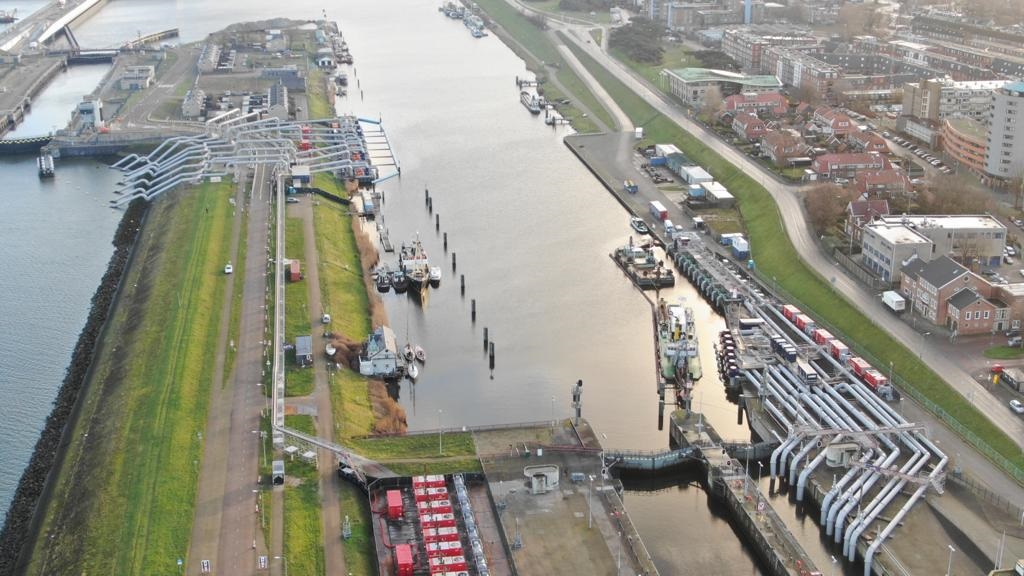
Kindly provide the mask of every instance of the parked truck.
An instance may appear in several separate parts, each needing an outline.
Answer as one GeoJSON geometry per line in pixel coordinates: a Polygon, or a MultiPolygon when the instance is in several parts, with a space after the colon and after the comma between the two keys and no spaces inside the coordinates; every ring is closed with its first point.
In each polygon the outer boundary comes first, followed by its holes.
{"type": "Polygon", "coordinates": [[[906,301],[897,291],[884,291],[882,295],[882,300],[884,304],[896,313],[902,313],[906,307],[906,301]]]}
{"type": "Polygon", "coordinates": [[[658,220],[664,221],[668,219],[668,211],[661,202],[657,201],[651,201],[649,205],[649,209],[651,214],[658,220]]]}

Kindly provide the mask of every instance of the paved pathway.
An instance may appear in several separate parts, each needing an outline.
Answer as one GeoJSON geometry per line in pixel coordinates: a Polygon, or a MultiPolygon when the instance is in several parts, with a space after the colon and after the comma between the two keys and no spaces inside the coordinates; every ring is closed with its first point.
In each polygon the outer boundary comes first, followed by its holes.
{"type": "MultiPolygon", "coordinates": [[[[318,201],[316,197],[311,195],[302,199],[300,204],[289,206],[290,212],[302,218],[304,230],[305,281],[309,294],[309,311],[314,334],[314,387],[313,396],[317,411],[317,437],[330,442],[334,441],[334,425],[326,365],[321,354],[326,342],[321,336],[322,297],[320,288],[317,249],[313,213],[313,202],[318,201]]],[[[347,574],[343,553],[341,535],[340,489],[335,467],[335,454],[321,448],[318,455],[319,489],[321,500],[322,535],[323,539],[325,563],[327,574],[347,574]]]]}

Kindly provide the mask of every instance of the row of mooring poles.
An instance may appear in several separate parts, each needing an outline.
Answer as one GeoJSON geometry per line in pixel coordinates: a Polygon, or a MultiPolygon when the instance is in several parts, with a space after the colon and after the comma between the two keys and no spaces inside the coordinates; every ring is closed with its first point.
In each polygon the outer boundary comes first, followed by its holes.
{"type": "MultiPolygon", "coordinates": [[[[489,328],[485,326],[483,329],[483,343],[484,351],[488,358],[489,368],[492,372],[491,377],[493,380],[493,371],[495,367],[495,343],[490,337],[489,328]]],[[[429,192],[429,188],[425,188],[424,195],[425,206],[429,214],[433,214],[435,218],[435,231],[440,233],[440,214],[433,211],[433,199],[429,192]]],[[[476,300],[474,297],[471,301],[471,322],[475,325],[477,317],[477,305],[476,300]]],[[[457,271],[457,255],[454,249],[451,253],[451,264],[453,276],[457,271]]],[[[460,295],[464,298],[466,289],[465,274],[460,274],[460,295]]],[[[448,252],[448,233],[443,231],[442,235],[444,251],[448,252]]]]}

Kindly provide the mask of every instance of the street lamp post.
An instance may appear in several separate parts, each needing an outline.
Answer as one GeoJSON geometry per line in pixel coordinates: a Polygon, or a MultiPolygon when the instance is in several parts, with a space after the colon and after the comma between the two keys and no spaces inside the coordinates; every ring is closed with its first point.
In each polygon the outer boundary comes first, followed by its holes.
{"type": "Polygon", "coordinates": [[[588,505],[588,529],[592,528],[592,502],[593,480],[593,475],[589,475],[588,505]]]}
{"type": "Polygon", "coordinates": [[[555,417],[554,413],[555,407],[554,409],[556,397],[553,394],[551,397],[551,418],[553,428],[555,425],[555,417]]]}
{"type": "Polygon", "coordinates": [[[757,484],[759,488],[759,486],[762,472],[763,468],[763,463],[760,461],[758,461],[758,467],[759,465],[758,474],[758,479],[757,484]]]}
{"type": "Polygon", "coordinates": [[[282,556],[274,556],[274,559],[282,560],[284,568],[284,576],[287,576],[288,572],[288,565],[286,557],[282,556]]]}
{"type": "Polygon", "coordinates": [[[946,576],[951,576],[952,573],[951,570],[953,555],[955,549],[952,545],[948,545],[949,553],[949,557],[946,576]]]}
{"type": "Polygon", "coordinates": [[[443,409],[438,409],[438,423],[439,445],[439,456],[443,454],[443,431],[441,421],[443,409]]]}
{"type": "Polygon", "coordinates": [[[835,568],[837,561],[837,559],[833,556],[831,556],[831,573],[830,571],[831,576],[835,576],[835,568]]]}
{"type": "Polygon", "coordinates": [[[930,335],[930,332],[924,332],[920,335],[922,336],[921,341],[921,347],[919,350],[919,359],[923,359],[923,352],[925,345],[925,338],[930,335]]]}

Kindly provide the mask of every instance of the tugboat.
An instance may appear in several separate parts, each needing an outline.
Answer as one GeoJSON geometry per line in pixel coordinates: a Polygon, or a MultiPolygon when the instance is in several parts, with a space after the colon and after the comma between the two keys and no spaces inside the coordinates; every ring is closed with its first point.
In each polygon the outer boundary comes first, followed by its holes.
{"type": "Polygon", "coordinates": [[[399,260],[400,267],[409,281],[409,286],[414,292],[421,293],[429,287],[429,261],[420,241],[417,235],[417,239],[410,245],[402,244],[399,260]]]}
{"type": "Polygon", "coordinates": [[[17,9],[12,10],[14,11],[0,11],[0,23],[13,23],[18,19],[16,15],[17,9]]]}
{"type": "Polygon", "coordinates": [[[630,218],[630,226],[640,234],[645,235],[650,233],[649,229],[645,222],[640,218],[635,216],[630,218]]]}
{"type": "Polygon", "coordinates": [[[409,280],[402,270],[398,270],[391,272],[391,285],[394,289],[396,294],[401,294],[406,292],[409,286],[409,280]]]}
{"type": "Polygon", "coordinates": [[[441,282],[442,274],[441,267],[434,266],[429,268],[429,282],[430,286],[434,288],[438,288],[441,282]]]}
{"type": "Polygon", "coordinates": [[[377,274],[376,285],[378,292],[383,293],[389,292],[392,286],[392,278],[390,273],[386,269],[377,274]]]}
{"type": "Polygon", "coordinates": [[[531,114],[539,115],[541,111],[541,104],[539,99],[536,95],[524,90],[520,95],[522,104],[529,110],[531,114]]]}

